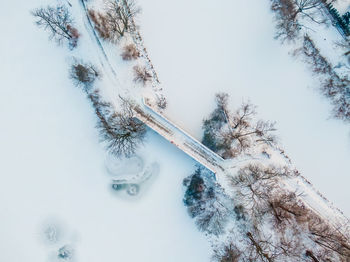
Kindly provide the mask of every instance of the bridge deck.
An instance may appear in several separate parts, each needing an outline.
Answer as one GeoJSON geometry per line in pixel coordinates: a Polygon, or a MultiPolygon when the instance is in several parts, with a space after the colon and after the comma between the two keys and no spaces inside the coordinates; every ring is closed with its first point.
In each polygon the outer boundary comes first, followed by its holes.
{"type": "Polygon", "coordinates": [[[134,107],[135,117],[144,123],[150,128],[169,141],[202,165],[210,170],[214,173],[223,172],[224,170],[223,163],[224,165],[224,159],[206,147],[200,142],[188,134],[183,130],[158,113],[149,106],[144,102],[134,107]]]}

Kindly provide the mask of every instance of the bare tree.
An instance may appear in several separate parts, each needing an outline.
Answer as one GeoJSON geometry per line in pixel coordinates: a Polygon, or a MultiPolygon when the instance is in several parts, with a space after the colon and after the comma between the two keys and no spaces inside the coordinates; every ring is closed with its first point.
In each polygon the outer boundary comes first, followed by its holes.
{"type": "Polygon", "coordinates": [[[218,153],[225,158],[232,158],[249,149],[254,143],[266,143],[271,144],[275,143],[275,137],[271,132],[276,130],[273,122],[265,121],[262,120],[254,121],[256,114],[255,106],[250,103],[244,103],[235,111],[231,113],[228,108],[228,95],[224,93],[218,93],[216,96],[216,101],[217,107],[208,118],[203,121],[204,136],[202,140],[203,144],[207,146],[214,151],[218,153]]]}
{"type": "Polygon", "coordinates": [[[112,31],[116,37],[123,37],[125,33],[131,31],[133,26],[132,21],[135,16],[140,13],[141,9],[137,6],[135,0],[121,0],[117,1],[111,0],[112,1],[107,1],[106,14],[108,21],[112,31]]]}
{"type": "Polygon", "coordinates": [[[202,210],[196,218],[196,224],[200,230],[214,235],[219,235],[224,233],[228,217],[230,211],[228,206],[226,206],[223,200],[223,195],[217,191],[217,188],[209,187],[205,192],[200,204],[202,210]]]}
{"type": "MultiPolygon", "coordinates": [[[[294,13],[292,13],[292,17],[296,18],[299,14],[308,18],[312,21],[319,24],[326,22],[323,20],[318,20],[315,18],[316,16],[315,12],[319,12],[321,7],[322,7],[326,4],[327,0],[294,0],[294,3],[296,7],[294,13]]],[[[334,0],[330,0],[332,1],[328,1],[329,3],[334,2],[334,0]]]]}
{"type": "Polygon", "coordinates": [[[101,140],[106,143],[106,147],[109,152],[117,156],[129,156],[133,154],[139,145],[143,141],[146,131],[145,125],[134,117],[133,106],[131,102],[126,100],[122,100],[122,108],[121,112],[115,112],[111,104],[102,101],[97,90],[88,96],[92,103],[99,121],[97,127],[100,132],[101,140]]]}
{"type": "Polygon", "coordinates": [[[275,13],[276,27],[276,38],[282,39],[282,42],[286,41],[291,41],[298,37],[301,29],[305,27],[303,19],[308,19],[318,24],[324,23],[328,20],[322,17],[321,8],[328,2],[334,2],[334,0],[329,1],[323,0],[271,0],[271,10],[275,13]]]}
{"type": "Polygon", "coordinates": [[[99,77],[100,73],[99,72],[92,64],[88,63],[83,63],[85,62],[75,60],[70,69],[70,77],[75,85],[82,88],[87,93],[91,90],[91,86],[98,77],[99,77]]]}
{"type": "Polygon", "coordinates": [[[279,258],[280,261],[304,261],[303,257],[306,247],[307,241],[305,241],[303,229],[292,223],[287,225],[283,232],[279,232],[280,226],[276,231],[276,236],[277,240],[276,244],[276,248],[278,248],[279,258]]]}
{"type": "Polygon", "coordinates": [[[95,27],[103,38],[107,39],[111,41],[117,41],[125,35],[125,33],[131,33],[134,29],[134,18],[141,10],[136,4],[135,0],[106,0],[104,13],[97,13],[90,9],[89,12],[90,18],[95,22],[95,27]]]}
{"type": "Polygon", "coordinates": [[[311,38],[306,34],[304,37],[303,46],[300,48],[295,50],[294,52],[295,54],[299,54],[301,53],[304,57],[304,61],[310,65],[313,72],[318,75],[333,74],[333,70],[332,66],[328,60],[324,57],[321,54],[319,50],[315,45],[311,38]]]}
{"type": "Polygon", "coordinates": [[[256,116],[256,107],[249,102],[248,103],[244,103],[233,113],[229,115],[228,123],[230,128],[221,132],[220,133],[223,143],[227,143],[232,145],[231,150],[226,153],[230,157],[234,156],[243,152],[247,149],[253,144],[257,142],[262,142],[272,144],[275,142],[275,136],[270,133],[275,131],[275,123],[273,122],[261,120],[254,122],[252,118],[256,116]]]}
{"type": "Polygon", "coordinates": [[[274,262],[279,255],[281,254],[277,251],[279,251],[273,244],[270,238],[271,237],[266,237],[261,234],[262,233],[256,230],[251,230],[253,231],[248,231],[246,234],[246,243],[247,243],[246,247],[243,251],[244,255],[245,256],[247,260],[245,261],[266,262],[274,262]]]}
{"type": "Polygon", "coordinates": [[[283,189],[277,187],[272,191],[267,200],[268,203],[267,208],[272,215],[273,219],[272,220],[274,227],[277,228],[284,233],[284,232],[288,226],[287,224],[291,225],[296,222],[298,224],[304,224],[309,211],[301,200],[300,200],[298,195],[294,192],[288,192],[287,190],[283,189]]]}
{"type": "Polygon", "coordinates": [[[287,178],[292,176],[294,174],[286,167],[278,167],[270,166],[266,167],[259,164],[249,164],[249,165],[240,169],[237,175],[231,177],[231,185],[236,188],[235,199],[240,202],[248,212],[252,219],[257,219],[257,223],[261,221],[264,215],[269,209],[269,202],[270,196],[277,187],[279,187],[279,180],[282,178],[287,178]]]}
{"type": "Polygon", "coordinates": [[[309,64],[313,72],[320,77],[321,85],[319,89],[323,95],[330,99],[333,105],[333,116],[338,119],[348,122],[350,121],[350,97],[349,93],[350,81],[347,76],[341,76],[335,71],[333,66],[326,58],[321,55],[320,51],[312,40],[308,35],[305,35],[304,38],[303,46],[295,51],[295,54],[301,54],[306,62],[309,64]]]}
{"type": "Polygon", "coordinates": [[[275,37],[282,40],[282,42],[287,41],[291,41],[298,37],[301,27],[296,19],[295,11],[296,7],[293,3],[293,0],[271,0],[271,10],[275,13],[276,27],[276,35],[275,37]]]}
{"type": "Polygon", "coordinates": [[[237,247],[234,242],[235,241],[231,241],[228,243],[214,248],[214,253],[213,257],[214,261],[221,262],[238,262],[240,261],[241,253],[242,253],[237,247]]]}
{"type": "Polygon", "coordinates": [[[346,228],[349,229],[349,225],[342,225],[337,228],[331,227],[328,223],[328,221],[326,221],[317,215],[313,212],[309,212],[308,221],[309,237],[318,245],[321,250],[323,254],[328,253],[328,256],[332,256],[336,255],[345,261],[350,260],[350,243],[349,234],[346,230],[346,228]]]}
{"type": "Polygon", "coordinates": [[[134,82],[136,83],[140,83],[144,85],[146,85],[147,82],[151,81],[152,77],[152,76],[148,71],[146,68],[147,67],[137,65],[133,67],[134,73],[134,82]]]}
{"type": "Polygon", "coordinates": [[[222,110],[226,115],[227,113],[228,103],[229,95],[228,94],[223,92],[220,92],[215,94],[215,100],[217,105],[219,109],[220,110],[222,110]]]}
{"type": "Polygon", "coordinates": [[[73,25],[73,20],[70,14],[68,9],[63,5],[59,5],[55,7],[51,6],[47,6],[46,8],[39,8],[32,11],[32,15],[37,18],[36,23],[39,27],[43,27],[46,30],[50,32],[50,39],[54,39],[58,43],[62,43],[63,40],[67,40],[69,44],[70,48],[74,48],[77,44],[78,38],[79,38],[79,34],[77,30],[73,25]]]}

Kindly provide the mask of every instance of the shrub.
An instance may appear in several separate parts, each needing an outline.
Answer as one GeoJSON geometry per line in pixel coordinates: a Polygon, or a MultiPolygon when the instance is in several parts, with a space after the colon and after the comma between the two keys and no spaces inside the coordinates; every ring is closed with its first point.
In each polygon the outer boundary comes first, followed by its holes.
{"type": "Polygon", "coordinates": [[[95,29],[98,33],[101,38],[106,40],[111,38],[110,31],[109,27],[108,29],[107,19],[105,15],[99,12],[89,9],[88,13],[95,26],[94,27],[95,29]]]}
{"type": "Polygon", "coordinates": [[[157,99],[156,104],[157,102],[157,106],[161,109],[165,109],[167,106],[167,102],[166,98],[162,95],[163,96],[158,96],[157,99]]]}
{"type": "Polygon", "coordinates": [[[137,83],[143,83],[141,84],[146,85],[147,82],[151,81],[152,75],[147,71],[146,67],[137,65],[133,67],[134,73],[134,82],[137,83]]]}
{"type": "Polygon", "coordinates": [[[121,55],[123,60],[129,61],[131,60],[135,60],[141,55],[134,44],[129,44],[123,47],[123,51],[121,55]]]}
{"type": "Polygon", "coordinates": [[[92,64],[75,61],[72,65],[70,71],[70,77],[75,85],[83,88],[86,93],[90,90],[91,86],[100,74],[98,71],[92,64]]]}

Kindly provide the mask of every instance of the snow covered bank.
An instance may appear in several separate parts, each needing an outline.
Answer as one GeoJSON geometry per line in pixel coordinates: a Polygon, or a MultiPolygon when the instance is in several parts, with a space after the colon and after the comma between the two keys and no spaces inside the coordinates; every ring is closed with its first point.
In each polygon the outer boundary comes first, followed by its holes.
{"type": "Polygon", "coordinates": [[[268,1],[254,0],[249,5],[243,0],[233,2],[228,0],[220,1],[220,5],[214,1],[178,1],[140,0],[143,10],[141,20],[141,31],[158,74],[165,94],[169,101],[167,116],[198,138],[202,137],[201,121],[214,108],[213,95],[220,90],[229,93],[235,104],[240,104],[243,99],[249,99],[258,106],[258,111],[262,118],[277,121],[278,134],[287,153],[302,174],[312,182],[316,188],[339,207],[349,216],[350,208],[346,200],[350,198],[348,189],[349,179],[348,172],[350,165],[348,160],[350,156],[349,127],[341,122],[329,119],[330,106],[327,100],[322,98],[312,87],[316,83],[304,63],[296,61],[288,55],[288,50],[273,39],[274,27],[268,1]]]}
{"type": "MultiPolygon", "coordinates": [[[[5,37],[0,44],[1,69],[2,73],[0,104],[1,131],[0,141],[1,173],[0,196],[1,217],[0,222],[0,247],[2,260],[14,262],[25,261],[48,261],[52,254],[57,254],[58,249],[67,243],[73,245],[77,261],[121,261],[125,262],[146,261],[194,261],[202,262],[209,260],[210,252],[208,244],[204,237],[197,231],[182,204],[182,179],[193,171],[194,162],[180,151],[150,131],[144,148],[140,152],[141,156],[149,161],[158,161],[160,168],[160,173],[149,191],[139,201],[124,201],[116,197],[110,186],[110,177],[105,169],[104,163],[105,153],[98,141],[93,110],[81,90],[74,87],[68,77],[68,70],[71,53],[64,47],[58,47],[52,42],[48,41],[46,33],[36,28],[29,10],[48,3],[40,0],[30,0],[20,4],[10,1],[2,4],[0,22],[9,26],[4,27],[2,33],[5,37]],[[42,225],[53,218],[62,221],[66,237],[58,245],[49,246],[42,243],[42,225]]],[[[87,52],[92,59],[96,55],[90,46],[82,46],[79,52],[87,52]]],[[[77,5],[79,1],[72,1],[72,5],[77,5]]],[[[82,36],[83,40],[87,33],[83,31],[82,36]]]]}

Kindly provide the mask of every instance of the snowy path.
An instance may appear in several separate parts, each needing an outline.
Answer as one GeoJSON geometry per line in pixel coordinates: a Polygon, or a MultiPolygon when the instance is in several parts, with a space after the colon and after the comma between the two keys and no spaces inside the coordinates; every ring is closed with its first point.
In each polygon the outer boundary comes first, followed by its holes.
{"type": "Polygon", "coordinates": [[[93,25],[91,20],[88,14],[87,6],[83,0],[80,1],[80,3],[83,8],[85,14],[85,18],[86,22],[85,21],[85,26],[88,32],[92,33],[95,41],[99,48],[99,49],[103,56],[103,58],[107,64],[114,77],[117,77],[117,75],[109,60],[107,55],[97,34],[95,30],[93,30],[93,25]]]}

